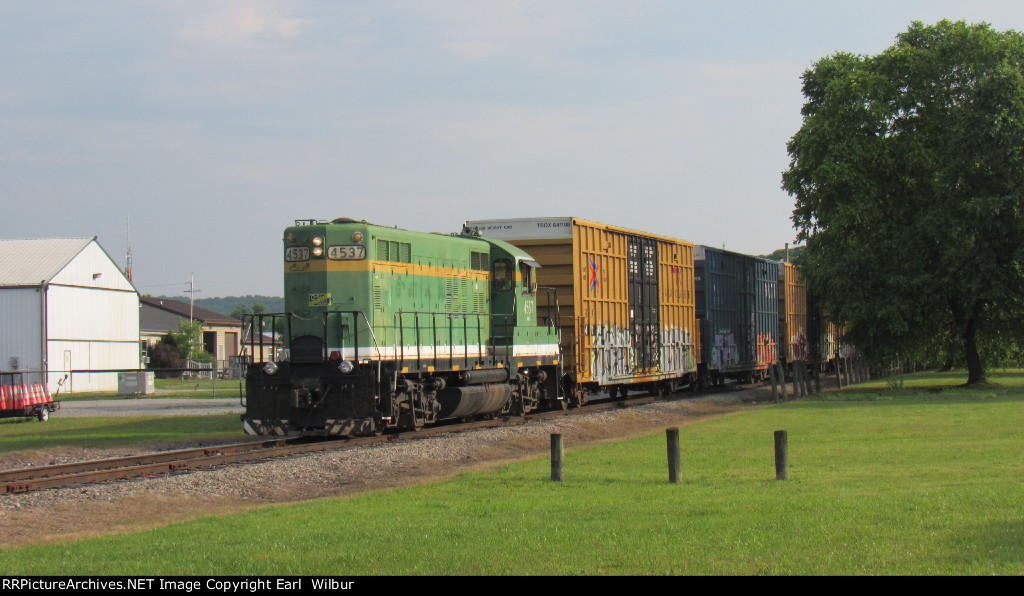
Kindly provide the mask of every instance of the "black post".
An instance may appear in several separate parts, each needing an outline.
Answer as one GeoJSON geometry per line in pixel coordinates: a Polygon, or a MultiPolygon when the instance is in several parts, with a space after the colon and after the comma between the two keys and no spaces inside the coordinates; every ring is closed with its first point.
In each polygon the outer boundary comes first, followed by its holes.
{"type": "Polygon", "coordinates": [[[564,452],[561,434],[551,434],[550,438],[551,450],[551,480],[559,482],[563,481],[563,472],[564,452]]]}
{"type": "Polygon", "coordinates": [[[774,431],[775,454],[776,476],[776,480],[788,480],[788,438],[787,431],[784,430],[774,431]]]}
{"type": "Polygon", "coordinates": [[[679,432],[678,428],[670,428],[666,430],[667,438],[668,461],[669,467],[669,483],[678,483],[681,472],[680,446],[679,439],[679,432]]]}

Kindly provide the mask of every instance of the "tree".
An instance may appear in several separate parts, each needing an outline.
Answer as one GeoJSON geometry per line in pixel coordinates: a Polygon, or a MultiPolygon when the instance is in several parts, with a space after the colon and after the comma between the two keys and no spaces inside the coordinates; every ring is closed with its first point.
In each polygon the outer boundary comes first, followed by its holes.
{"type": "Polygon", "coordinates": [[[847,325],[846,339],[878,361],[898,356],[935,358],[954,341],[962,352],[970,384],[984,381],[984,356],[1015,345],[1008,330],[1022,330],[1024,281],[1024,37],[1016,31],[998,32],[986,24],[942,21],[930,27],[915,21],[890,48],[875,57],[840,53],[821,59],[803,75],[803,125],[787,145],[792,164],[783,174],[783,186],[796,200],[792,220],[806,248],[798,260],[811,292],[817,293],[833,318],[847,325]]]}
{"type": "MultiPolygon", "coordinates": [[[[148,355],[150,359],[148,366],[151,369],[178,369],[184,366],[183,359],[172,335],[169,333],[164,336],[149,350],[148,355]]],[[[164,373],[159,373],[161,377],[165,376],[170,377],[175,374],[164,373]]]]}
{"type": "Polygon", "coordinates": [[[182,360],[187,361],[204,361],[210,359],[204,356],[205,352],[202,340],[204,322],[197,319],[190,321],[179,317],[178,330],[169,333],[178,349],[182,360]]]}
{"type": "Polygon", "coordinates": [[[254,301],[251,306],[244,304],[240,304],[234,307],[230,314],[231,317],[242,320],[245,315],[262,314],[266,312],[266,307],[264,303],[258,301],[254,301]]]}

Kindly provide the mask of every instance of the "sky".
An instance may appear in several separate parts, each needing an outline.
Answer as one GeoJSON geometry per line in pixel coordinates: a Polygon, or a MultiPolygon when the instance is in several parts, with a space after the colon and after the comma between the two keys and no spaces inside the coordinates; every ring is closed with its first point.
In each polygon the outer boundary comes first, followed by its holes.
{"type": "Polygon", "coordinates": [[[195,298],[283,293],[282,231],[296,220],[345,217],[425,232],[456,232],[470,219],[573,216],[751,254],[765,254],[794,242],[793,201],[781,188],[781,174],[790,164],[785,145],[801,125],[801,75],[819,59],[841,51],[867,55],[882,52],[914,21],[961,20],[990,23],[996,30],[1024,30],[1024,1],[551,0],[310,1],[214,0],[116,1],[0,0],[0,238],[94,237],[122,268],[130,244],[134,284],[142,294],[181,295],[192,287],[195,298]]]}

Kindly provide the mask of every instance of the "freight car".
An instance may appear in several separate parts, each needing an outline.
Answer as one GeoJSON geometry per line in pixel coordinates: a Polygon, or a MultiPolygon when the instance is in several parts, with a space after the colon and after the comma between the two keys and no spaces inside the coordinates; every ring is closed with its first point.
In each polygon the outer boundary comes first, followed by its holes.
{"type": "Polygon", "coordinates": [[[606,392],[612,397],[625,397],[629,391],[651,391],[661,394],[670,393],[684,385],[696,386],[700,345],[695,306],[694,269],[694,245],[689,242],[571,217],[467,221],[464,227],[489,238],[500,238],[530,253],[542,267],[537,272],[539,283],[556,289],[558,320],[564,364],[563,391],[574,405],[581,405],[593,397],[606,392]]]}
{"type": "Polygon", "coordinates": [[[809,360],[816,365],[821,372],[833,371],[838,359],[854,355],[851,347],[842,343],[843,328],[830,320],[827,314],[820,305],[820,299],[811,293],[807,293],[808,335],[810,342],[808,353],[809,360]]]}
{"type": "Polygon", "coordinates": [[[842,343],[843,327],[835,323],[822,308],[818,298],[808,291],[798,266],[783,261],[778,264],[780,346],[779,359],[790,373],[798,363],[822,372],[834,369],[837,359],[854,354],[852,347],[842,343]]]}
{"type": "Polygon", "coordinates": [[[807,362],[814,347],[808,340],[808,306],[806,284],[803,280],[798,267],[789,262],[781,262],[778,269],[779,299],[779,323],[781,336],[780,345],[780,359],[790,370],[796,362],[807,362]]]}
{"type": "Polygon", "coordinates": [[[501,413],[524,414],[537,408],[565,407],[558,383],[562,367],[555,314],[538,307],[538,263],[523,250],[500,240],[467,235],[421,233],[345,219],[329,221],[300,220],[283,232],[285,312],[251,316],[250,354],[268,354],[272,338],[283,337],[284,349],[266,362],[251,362],[246,371],[246,412],[241,416],[246,433],[259,435],[314,434],[344,436],[380,433],[389,428],[414,429],[446,419],[480,417],[501,413]]]}
{"type": "Polygon", "coordinates": [[[779,264],[769,260],[706,246],[695,247],[695,276],[697,317],[700,322],[702,357],[699,365],[701,384],[721,384],[726,377],[748,382],[766,378],[770,367],[778,359],[779,311],[779,264]]]}

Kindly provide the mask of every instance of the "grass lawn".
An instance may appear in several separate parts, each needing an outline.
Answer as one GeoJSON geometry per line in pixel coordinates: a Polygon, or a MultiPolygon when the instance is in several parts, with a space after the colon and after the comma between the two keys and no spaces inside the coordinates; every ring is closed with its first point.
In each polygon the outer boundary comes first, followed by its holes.
{"type": "Polygon", "coordinates": [[[44,423],[23,419],[0,419],[0,454],[22,451],[33,451],[66,447],[91,448],[111,448],[160,443],[169,443],[194,440],[227,442],[251,440],[243,431],[237,414],[193,416],[164,416],[109,418],[62,418],[57,414],[44,423]]]}
{"type": "MultiPolygon", "coordinates": [[[[157,393],[141,396],[145,398],[236,398],[242,395],[244,382],[237,379],[166,379],[156,378],[153,383],[157,393]]],[[[87,392],[61,393],[54,398],[63,401],[99,400],[110,399],[133,399],[132,396],[119,395],[115,392],[107,391],[105,392],[87,392]]]]}
{"type": "Polygon", "coordinates": [[[819,400],[794,402],[706,421],[680,429],[684,482],[668,485],[664,433],[583,450],[567,445],[564,483],[551,483],[547,457],[460,476],[453,481],[338,500],[322,500],[179,524],[147,532],[54,545],[0,551],[0,568],[8,574],[213,574],[224,575],[283,574],[377,575],[386,574],[744,574],[1024,574],[1024,378],[1017,372],[993,376],[994,385],[977,390],[956,389],[951,377],[932,378],[919,387],[891,388],[887,380],[819,400]],[[774,481],[773,430],[789,431],[790,481],[774,481]]]}

